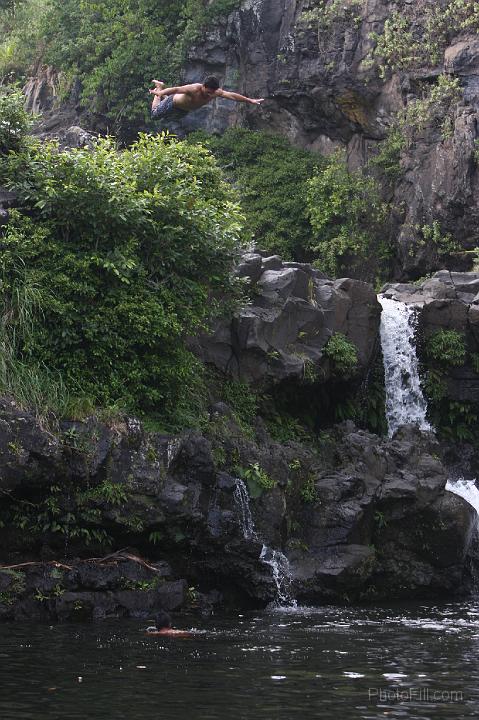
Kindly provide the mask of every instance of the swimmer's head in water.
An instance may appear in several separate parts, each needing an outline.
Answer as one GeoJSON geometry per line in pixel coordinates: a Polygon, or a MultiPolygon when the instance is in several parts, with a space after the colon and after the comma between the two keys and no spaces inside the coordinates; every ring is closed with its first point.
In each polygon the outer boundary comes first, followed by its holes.
{"type": "Polygon", "coordinates": [[[164,628],[171,628],[172,623],[171,618],[169,614],[161,610],[156,617],[155,622],[157,630],[160,630],[164,628]]]}

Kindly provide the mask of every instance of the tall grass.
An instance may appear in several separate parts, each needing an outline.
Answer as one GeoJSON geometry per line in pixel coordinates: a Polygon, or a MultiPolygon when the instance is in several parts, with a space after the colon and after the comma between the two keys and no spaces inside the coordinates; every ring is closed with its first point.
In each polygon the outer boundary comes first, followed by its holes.
{"type": "Polygon", "coordinates": [[[59,419],[67,414],[71,407],[71,398],[59,373],[54,373],[45,366],[33,362],[24,358],[24,349],[33,333],[36,320],[41,312],[42,294],[40,289],[31,283],[25,282],[13,287],[8,295],[4,295],[0,311],[0,392],[13,398],[19,406],[33,410],[42,424],[50,426],[56,425],[59,419]]]}

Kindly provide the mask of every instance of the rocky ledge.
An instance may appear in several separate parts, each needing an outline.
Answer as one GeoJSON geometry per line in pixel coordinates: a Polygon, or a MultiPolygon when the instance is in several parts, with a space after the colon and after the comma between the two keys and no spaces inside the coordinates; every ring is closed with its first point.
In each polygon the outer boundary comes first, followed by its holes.
{"type": "Polygon", "coordinates": [[[324,350],[327,341],[336,333],[340,333],[355,346],[358,357],[357,375],[365,377],[376,347],[381,309],[372,287],[367,283],[346,278],[333,281],[308,264],[282,261],[280,257],[253,252],[244,255],[237,271],[238,276],[244,279],[251,301],[232,318],[228,318],[219,324],[213,334],[201,339],[199,353],[203,360],[236,379],[262,386],[289,379],[301,380],[313,370],[317,383],[325,383],[332,378],[331,364],[324,350]]]}
{"type": "Polygon", "coordinates": [[[276,597],[277,589],[269,566],[259,559],[263,545],[283,552],[290,562],[292,592],[299,600],[312,603],[450,595],[467,590],[470,580],[470,551],[476,517],[471,506],[445,490],[447,476],[435,437],[404,427],[389,441],[345,423],[312,442],[275,443],[258,417],[254,437],[245,437],[226,406],[212,408],[208,431],[171,436],[145,432],[137,421],[126,418],[109,425],[93,419],[65,424],[56,435],[45,430],[33,417],[5,398],[0,405],[0,617],[5,619],[31,617],[67,618],[79,616],[96,617],[131,615],[149,617],[161,607],[182,608],[202,600],[237,607],[262,606],[276,597]],[[238,478],[241,474],[248,489],[253,533],[245,531],[245,516],[238,497],[238,478]]]}

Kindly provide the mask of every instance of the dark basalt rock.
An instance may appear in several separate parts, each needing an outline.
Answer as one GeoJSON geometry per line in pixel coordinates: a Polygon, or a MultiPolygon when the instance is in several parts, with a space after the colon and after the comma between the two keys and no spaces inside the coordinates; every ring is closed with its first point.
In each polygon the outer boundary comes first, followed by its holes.
{"type": "Polygon", "coordinates": [[[220,589],[226,601],[237,605],[266,604],[276,595],[270,567],[259,560],[263,544],[283,551],[290,560],[295,596],[304,601],[405,597],[464,591],[476,513],[464,501],[445,492],[446,474],[435,438],[411,428],[400,429],[392,440],[384,440],[346,423],[331,433],[332,453],[319,457],[314,449],[294,442],[283,446],[272,441],[263,428],[260,443],[244,437],[231,417],[220,415],[219,422],[226,423],[223,448],[234,455],[238,466],[253,467],[257,462],[277,483],[249,502],[256,533],[245,539],[241,516],[235,497],[236,482],[231,472],[218,471],[212,458],[211,440],[196,432],[173,437],[144,433],[137,421],[116,422],[114,430],[91,419],[75,425],[77,439],[88,433],[89,443],[83,451],[89,471],[81,470],[81,463],[69,463],[72,449],[50,439],[50,435],[10,401],[3,401],[0,428],[0,445],[6,449],[0,459],[0,473],[9,495],[3,497],[3,508],[10,498],[38,501],[38,487],[46,494],[52,482],[66,490],[55,498],[61,513],[71,510],[71,489],[101,488],[106,479],[123,490],[126,499],[112,503],[107,496],[96,495],[90,507],[99,512],[87,519],[88,530],[107,529],[111,548],[138,547],[138,552],[119,551],[93,562],[99,551],[73,535],[65,546],[65,537],[46,528],[34,541],[13,526],[0,528],[0,618],[55,618],[124,616],[149,617],[161,607],[176,609],[194,601],[185,588],[194,586],[194,597],[220,589]],[[23,450],[12,457],[7,447],[12,438],[21,439],[23,450]],[[308,501],[300,495],[305,482],[315,490],[308,501]]]}
{"type": "Polygon", "coordinates": [[[365,374],[371,362],[379,327],[380,307],[372,287],[358,280],[344,279],[332,281],[306,263],[282,263],[278,256],[264,257],[257,253],[248,253],[241,261],[237,270],[239,276],[248,279],[253,297],[252,304],[242,309],[231,319],[226,319],[218,325],[212,335],[201,338],[198,353],[204,361],[242,381],[265,386],[287,379],[303,380],[307,366],[315,369],[318,384],[326,382],[332,377],[330,365],[323,352],[325,344],[334,333],[342,333],[355,345],[359,357],[358,378],[365,374]]]}

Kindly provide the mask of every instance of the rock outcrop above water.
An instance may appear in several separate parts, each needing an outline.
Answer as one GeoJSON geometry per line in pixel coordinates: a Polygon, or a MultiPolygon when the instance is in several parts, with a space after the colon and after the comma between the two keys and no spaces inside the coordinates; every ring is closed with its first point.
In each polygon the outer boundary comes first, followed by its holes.
{"type": "Polygon", "coordinates": [[[234,318],[222,321],[211,335],[201,339],[199,353],[204,361],[239,380],[261,386],[288,379],[301,380],[313,372],[316,382],[324,383],[332,378],[331,364],[323,349],[332,335],[341,332],[357,349],[358,361],[357,375],[365,377],[376,348],[381,308],[371,286],[363,282],[346,278],[333,281],[308,264],[284,262],[277,256],[263,256],[257,253],[248,253],[243,258],[236,273],[247,281],[251,302],[237,313],[234,318]]]}
{"type": "Polygon", "coordinates": [[[356,429],[351,423],[339,427],[317,445],[273,442],[259,418],[255,438],[246,438],[232,418],[213,410],[209,433],[189,432],[177,437],[145,432],[137,421],[125,418],[110,427],[96,420],[66,424],[56,438],[11,401],[3,400],[0,409],[0,465],[2,485],[0,540],[0,618],[132,615],[150,617],[162,605],[175,609],[210,598],[237,606],[262,605],[276,597],[270,567],[259,560],[263,542],[284,552],[290,560],[296,597],[309,602],[454,594],[467,588],[467,554],[476,517],[466,502],[445,492],[446,475],[434,437],[405,430],[389,441],[356,429]],[[257,535],[244,538],[240,512],[235,499],[235,474],[249,468],[254,481],[256,467],[274,481],[270,487],[255,486],[250,505],[257,535]]]}

